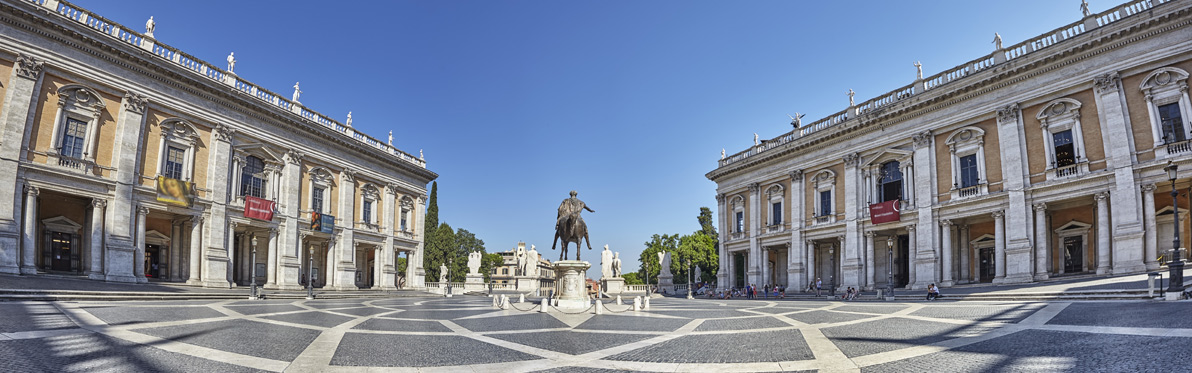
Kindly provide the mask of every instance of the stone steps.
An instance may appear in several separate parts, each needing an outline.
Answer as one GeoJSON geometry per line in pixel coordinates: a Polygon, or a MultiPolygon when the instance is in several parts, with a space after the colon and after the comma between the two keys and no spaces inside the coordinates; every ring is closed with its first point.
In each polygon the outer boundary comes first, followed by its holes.
{"type": "MultiPolygon", "coordinates": [[[[0,289],[0,301],[106,301],[143,300],[211,300],[248,299],[248,290],[233,292],[229,291],[219,292],[142,292],[118,291],[39,290],[10,289],[0,289]]],[[[343,292],[315,292],[315,299],[391,298],[402,297],[434,297],[438,295],[412,290],[380,291],[370,290],[343,292]]],[[[306,299],[306,292],[276,292],[264,291],[260,294],[266,299],[306,299]]]]}

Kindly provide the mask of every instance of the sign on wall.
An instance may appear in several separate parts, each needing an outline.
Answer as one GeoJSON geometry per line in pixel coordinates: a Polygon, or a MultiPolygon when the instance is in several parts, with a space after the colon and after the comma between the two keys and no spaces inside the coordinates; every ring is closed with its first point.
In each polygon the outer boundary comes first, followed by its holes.
{"type": "Polygon", "coordinates": [[[878,224],[890,222],[895,222],[900,220],[899,204],[900,200],[891,200],[893,201],[888,201],[869,205],[871,222],[874,224],[878,224]]]}
{"type": "Polygon", "coordinates": [[[271,201],[251,196],[245,196],[245,207],[244,216],[248,218],[269,221],[273,218],[275,203],[271,201]]]}
{"type": "Polygon", "coordinates": [[[188,208],[192,206],[193,202],[192,183],[177,179],[170,178],[163,176],[157,176],[157,201],[169,204],[188,208]]]}
{"type": "Polygon", "coordinates": [[[334,227],[334,216],[323,214],[316,212],[312,212],[311,229],[317,231],[324,233],[333,233],[334,227]]]}

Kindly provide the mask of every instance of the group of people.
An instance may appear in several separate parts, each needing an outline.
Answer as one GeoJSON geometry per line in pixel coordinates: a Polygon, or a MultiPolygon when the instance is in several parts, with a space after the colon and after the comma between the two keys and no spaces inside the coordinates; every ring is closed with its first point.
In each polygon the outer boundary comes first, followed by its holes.
{"type": "MultiPolygon", "coordinates": [[[[710,288],[706,288],[705,294],[708,298],[725,299],[731,299],[735,297],[749,299],[758,299],[759,292],[763,299],[772,298],[781,299],[785,298],[785,287],[778,285],[763,285],[760,289],[752,283],[742,288],[719,289],[714,291],[710,288]]],[[[850,285],[841,299],[847,301],[855,300],[860,295],[860,290],[850,285]]],[[[930,301],[942,297],[937,286],[933,283],[928,286],[927,291],[926,300],[930,301]]],[[[821,295],[823,283],[819,277],[814,282],[810,283],[806,291],[809,292],[815,292],[817,296],[821,295]]]]}

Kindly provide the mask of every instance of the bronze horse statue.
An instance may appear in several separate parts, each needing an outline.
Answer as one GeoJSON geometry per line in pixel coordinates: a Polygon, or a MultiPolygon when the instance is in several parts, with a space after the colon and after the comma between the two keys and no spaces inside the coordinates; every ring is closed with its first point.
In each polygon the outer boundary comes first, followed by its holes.
{"type": "Polygon", "coordinates": [[[574,242],[576,245],[576,260],[580,260],[581,240],[586,241],[588,249],[591,250],[590,238],[588,236],[587,228],[580,214],[584,210],[594,213],[594,210],[590,209],[580,200],[576,197],[577,191],[570,191],[571,198],[565,199],[559,206],[555,230],[555,235],[552,241],[552,250],[554,250],[559,240],[563,241],[563,246],[559,261],[566,260],[569,243],[574,242]]]}

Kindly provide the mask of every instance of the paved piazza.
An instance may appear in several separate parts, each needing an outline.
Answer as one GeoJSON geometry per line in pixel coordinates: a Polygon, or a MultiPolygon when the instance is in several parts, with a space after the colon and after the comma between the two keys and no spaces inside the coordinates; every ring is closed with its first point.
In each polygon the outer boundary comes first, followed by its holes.
{"type": "MultiPolygon", "coordinates": [[[[628,312],[629,305],[608,304],[602,315],[525,312],[494,309],[488,297],[323,300],[0,303],[0,371],[235,371],[360,371],[363,366],[385,371],[597,372],[611,370],[669,371],[906,371],[1169,371],[1168,361],[1192,362],[1192,320],[1186,317],[1189,302],[915,302],[911,303],[654,299],[650,311],[628,312]]],[[[536,303],[520,303],[517,308],[536,311],[536,303]]]]}

